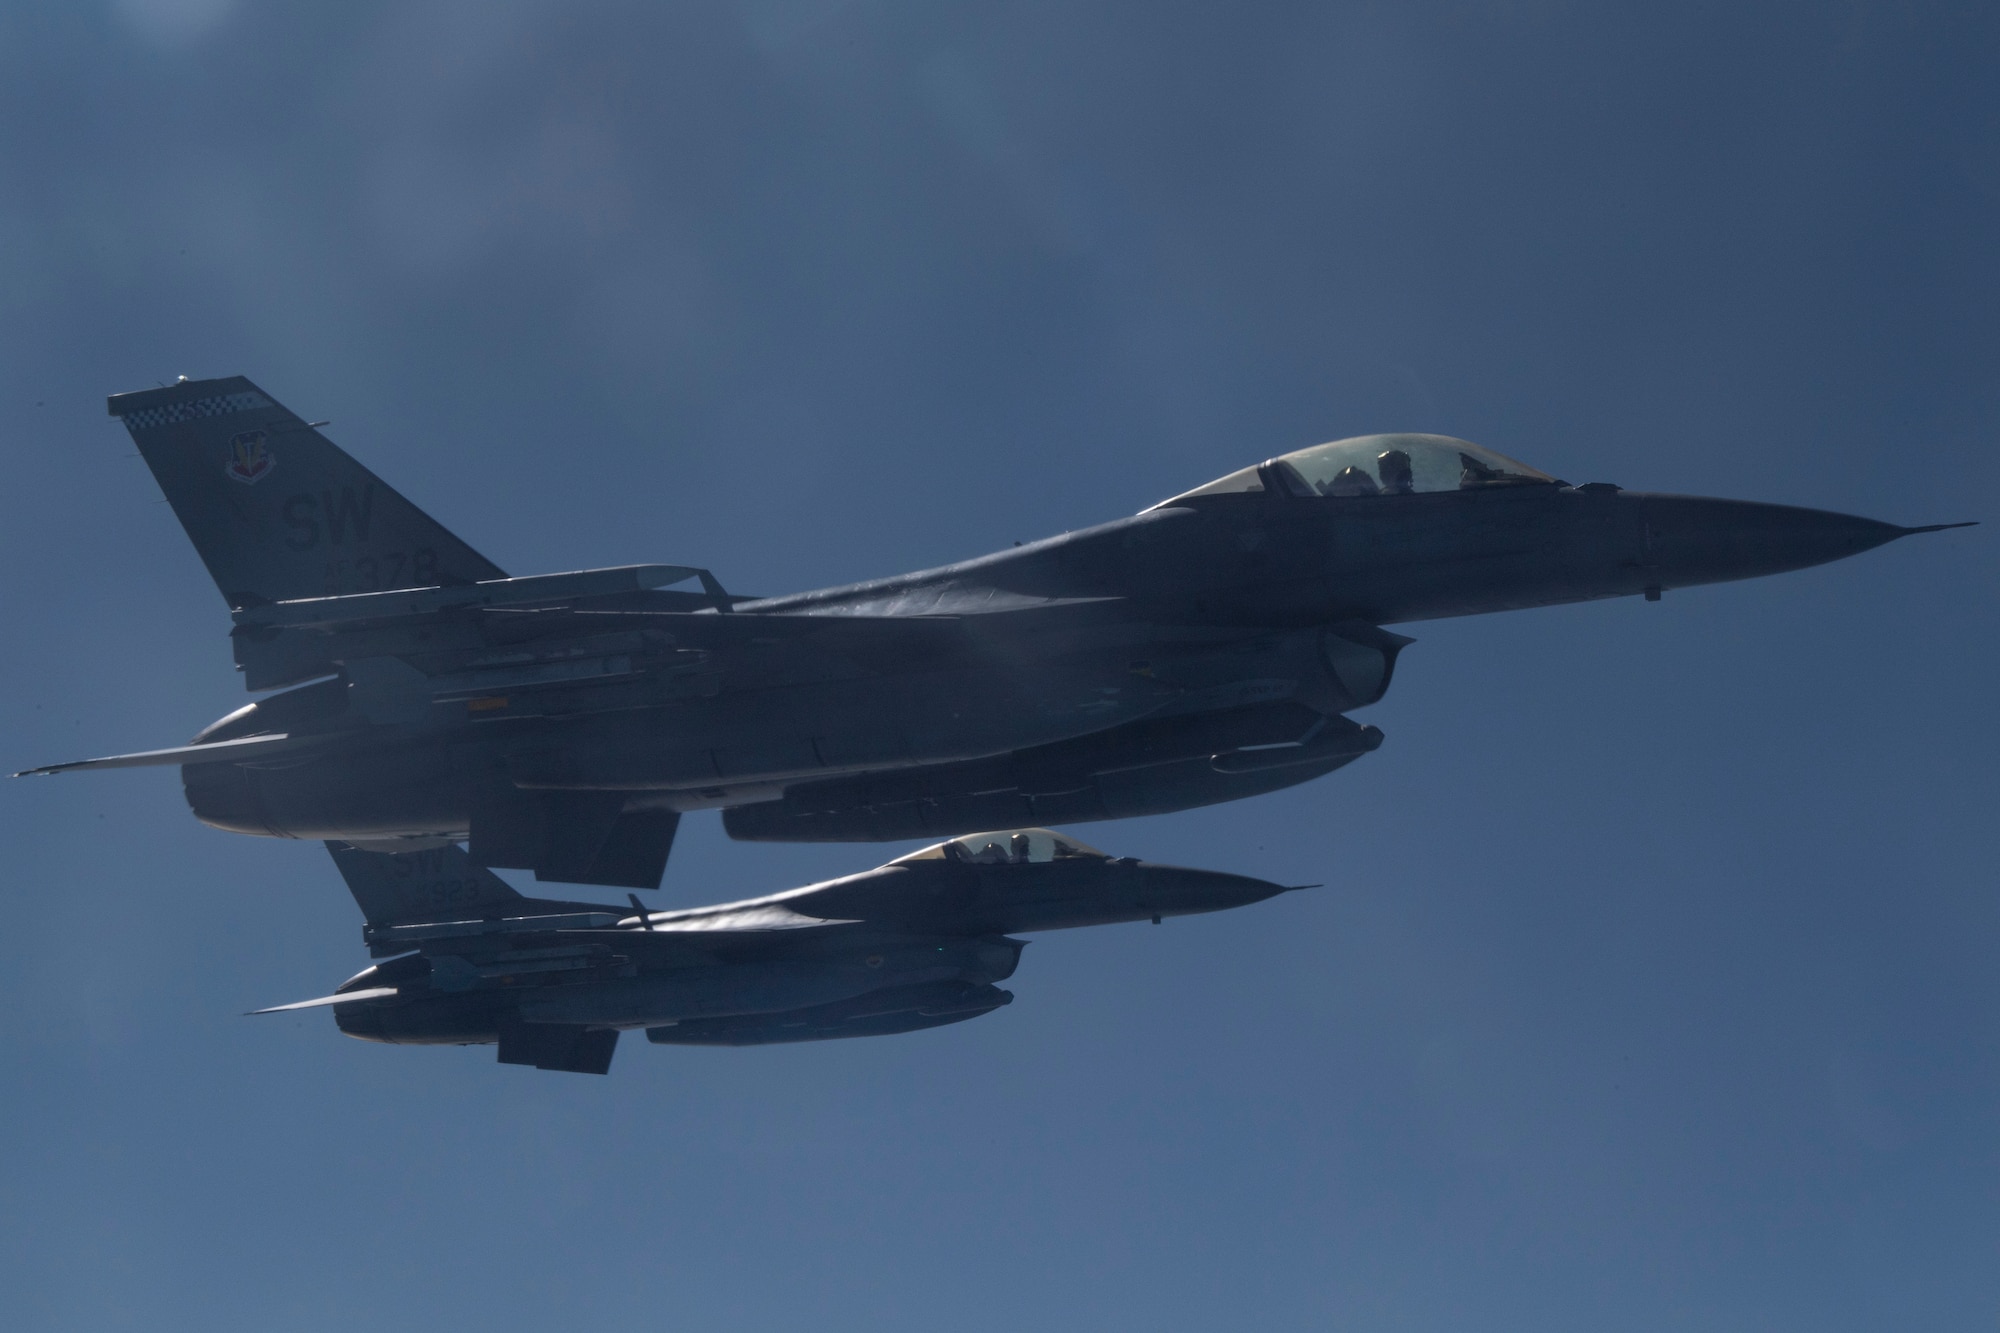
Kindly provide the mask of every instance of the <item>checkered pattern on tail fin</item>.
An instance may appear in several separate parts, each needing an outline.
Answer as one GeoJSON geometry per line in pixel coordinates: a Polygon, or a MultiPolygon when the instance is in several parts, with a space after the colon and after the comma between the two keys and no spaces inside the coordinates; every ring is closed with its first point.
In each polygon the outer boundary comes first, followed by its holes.
{"type": "Polygon", "coordinates": [[[229,377],[112,396],[107,406],[127,427],[204,563],[231,606],[397,588],[467,583],[503,577],[505,573],[244,377],[229,377]]]}

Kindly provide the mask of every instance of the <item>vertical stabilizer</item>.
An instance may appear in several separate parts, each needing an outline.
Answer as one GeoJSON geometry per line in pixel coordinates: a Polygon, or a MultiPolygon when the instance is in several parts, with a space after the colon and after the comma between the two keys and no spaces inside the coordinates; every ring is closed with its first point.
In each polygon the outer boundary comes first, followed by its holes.
{"type": "Polygon", "coordinates": [[[294,599],[505,578],[505,573],[244,377],[229,377],[112,396],[107,409],[123,421],[209,571],[232,608],[294,599]]]}

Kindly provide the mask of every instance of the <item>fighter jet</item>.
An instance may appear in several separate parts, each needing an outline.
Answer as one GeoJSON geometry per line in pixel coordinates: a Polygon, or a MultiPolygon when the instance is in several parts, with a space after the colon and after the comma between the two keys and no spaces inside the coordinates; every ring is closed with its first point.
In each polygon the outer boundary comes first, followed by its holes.
{"type": "Polygon", "coordinates": [[[498,1044],[499,1061],[573,1072],[607,1073],[621,1031],[643,1029],[652,1043],[684,1045],[754,1045],[900,1033],[965,1021],[1013,1001],[996,983],[1011,977],[1025,943],[1010,933],[1151,920],[1247,905],[1286,892],[1286,887],[1253,878],[1114,858],[1046,828],[1022,828],[940,842],[869,871],[760,898],[676,911],[649,912],[633,897],[631,914],[597,904],[525,898],[454,846],[392,855],[327,844],[366,920],[363,938],[380,961],[321,998],[255,1011],[269,1014],[331,1005],[341,1031],[364,1040],[402,1044],[498,1044]]]}
{"type": "Polygon", "coordinates": [[[476,865],[531,869],[540,880],[657,888],[681,814],[716,807],[736,839],[832,841],[946,837],[972,829],[1160,814],[1269,792],[1325,775],[1378,747],[1382,733],[1347,716],[1383,697],[1406,639],[1387,625],[1662,591],[1813,566],[1946,525],[1911,527],[1801,508],[1573,485],[1464,440],[1413,434],[1363,436],[1284,453],[1126,517],[946,567],[784,597],[743,597],[699,567],[651,564],[512,578],[246,379],[232,377],[117,395],[108,410],[125,424],[230,607],[235,663],[258,700],[205,727],[188,745],[32,770],[178,764],[195,817],[220,829],[397,851],[467,840],[476,865]]]}

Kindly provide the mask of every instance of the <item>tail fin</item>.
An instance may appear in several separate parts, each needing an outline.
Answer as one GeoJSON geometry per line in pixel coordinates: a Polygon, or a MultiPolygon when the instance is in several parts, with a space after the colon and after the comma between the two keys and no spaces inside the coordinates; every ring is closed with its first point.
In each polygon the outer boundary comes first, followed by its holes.
{"type": "Polygon", "coordinates": [[[230,377],[111,396],[108,411],[123,421],[205,564],[232,608],[292,599],[442,584],[460,584],[505,577],[505,573],[244,377],[230,377]]]}
{"type": "Polygon", "coordinates": [[[387,853],[359,850],[339,841],[325,844],[370,926],[438,919],[458,913],[477,918],[493,908],[529,902],[491,871],[473,864],[464,849],[454,844],[422,851],[387,853]]]}

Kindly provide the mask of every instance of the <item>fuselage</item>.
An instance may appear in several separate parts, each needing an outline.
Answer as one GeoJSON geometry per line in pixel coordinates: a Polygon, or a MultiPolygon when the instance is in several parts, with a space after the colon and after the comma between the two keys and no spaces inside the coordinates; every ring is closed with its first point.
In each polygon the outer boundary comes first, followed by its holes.
{"type": "Polygon", "coordinates": [[[707,569],[653,564],[512,577],[246,378],[237,376],[114,395],[106,406],[125,426],[232,612],[232,649],[246,688],[266,696],[208,727],[189,745],[44,766],[33,773],[178,763],[196,816],[217,827],[266,836],[339,840],[392,853],[464,839],[475,865],[531,869],[539,880],[657,888],[684,812],[720,808],[731,837],[774,840],[882,840],[1164,813],[1270,792],[1328,773],[1377,748],[1382,733],[1349,716],[1383,697],[1406,639],[1385,626],[1751,578],[1839,558],[1914,531],[1870,520],[1786,507],[1571,486],[1469,441],[1409,434],[1358,437],[1300,449],[1223,477],[1129,517],[941,568],[778,598],[735,597],[707,569]]]}
{"type": "Polygon", "coordinates": [[[1012,999],[994,986],[1014,973],[1023,944],[1011,934],[1185,916],[1249,905],[1285,892],[1283,886],[1248,877],[1106,857],[1042,829],[993,833],[983,860],[977,847],[943,844],[866,872],[755,899],[633,917],[579,928],[591,904],[543,904],[566,914],[370,927],[376,950],[417,949],[365,970],[335,993],[361,996],[336,1008],[341,1028],[351,1035],[392,1043],[448,1044],[502,1040],[512,1024],[603,1030],[651,1029],[655,1041],[673,1044],[750,1044],[903,1031],[975,1017],[1012,999]]]}
{"type": "MultiPolygon", "coordinates": [[[[670,634],[706,639],[689,664],[618,680],[425,703],[416,717],[358,728],[338,749],[283,766],[195,765],[185,770],[190,803],[204,821],[243,832],[304,838],[466,836],[481,804],[519,805],[518,791],[621,792],[629,808],[755,807],[801,784],[989,760],[1112,736],[1103,754],[1083,754],[1054,784],[1085,785],[1118,766],[1121,728],[1201,732],[1164,743],[1156,762],[1181,763],[1302,744],[1307,730],[1380,697],[1397,645],[1369,640],[1369,627],[1643,593],[1800,568],[1878,545],[1904,530],[1865,519],[1785,507],[1550,484],[1370,498],[1300,497],[1267,491],[1185,497],[1132,517],[934,570],[738,605],[732,615],[681,616],[670,634]]],[[[275,696],[223,720],[202,739],[355,723],[352,687],[334,681],[275,696]]],[[[1347,723],[1350,734],[1313,762],[1215,775],[1167,798],[1195,804],[1314,775],[1367,751],[1376,739],[1347,723]]],[[[603,618],[609,631],[645,635],[644,612],[603,618]]],[[[556,643],[577,629],[559,620],[535,628],[556,643]]],[[[506,646],[531,659],[534,640],[506,646]]],[[[1157,757],[1139,752],[1127,772],[1157,757]]]]}

